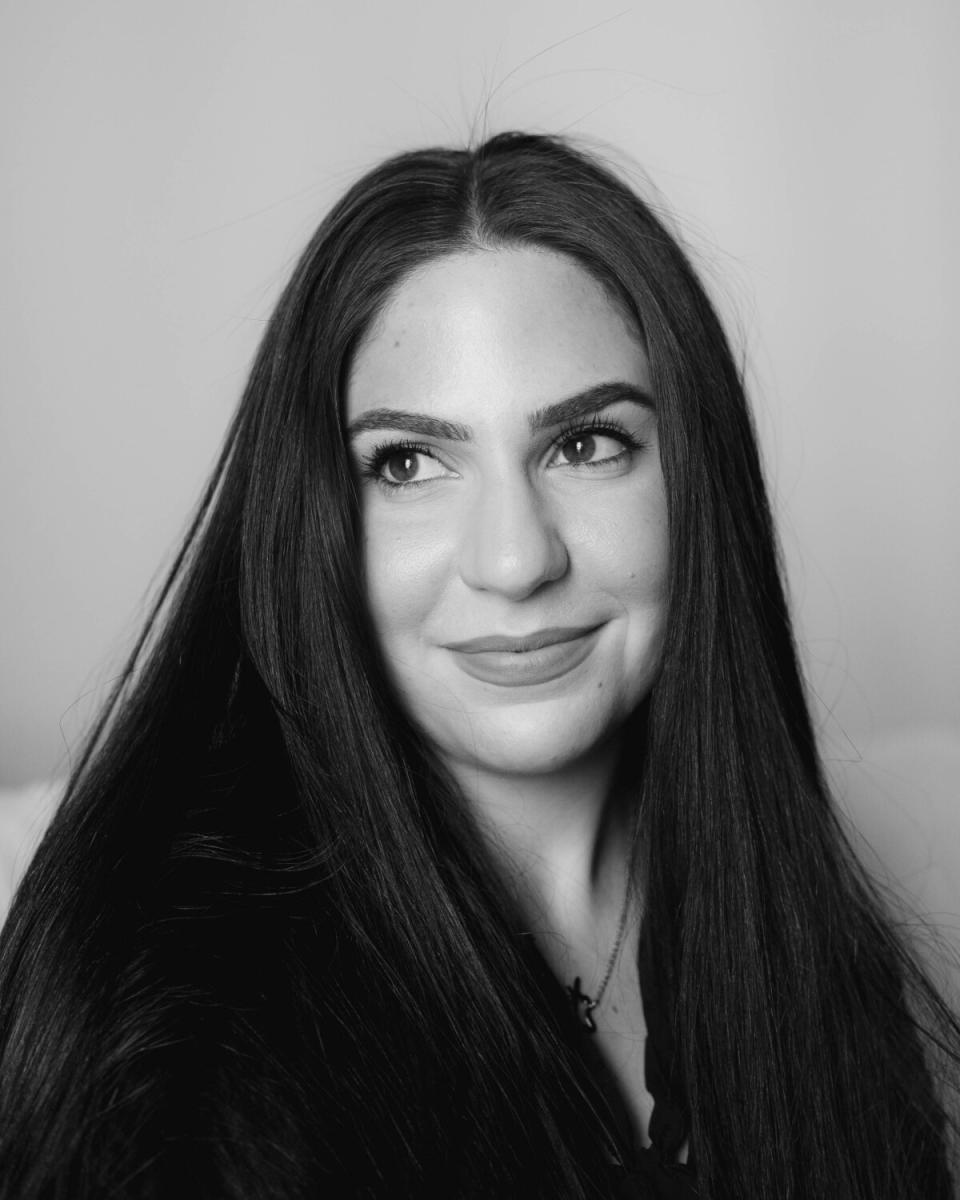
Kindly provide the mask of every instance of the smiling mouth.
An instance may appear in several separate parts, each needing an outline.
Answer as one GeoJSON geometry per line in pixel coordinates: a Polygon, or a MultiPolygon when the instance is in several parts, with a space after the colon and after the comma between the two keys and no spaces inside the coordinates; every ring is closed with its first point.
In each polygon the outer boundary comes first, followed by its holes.
{"type": "Polygon", "coordinates": [[[600,626],[592,625],[580,627],[551,627],[517,637],[494,635],[471,639],[463,642],[448,644],[447,648],[463,654],[501,653],[522,654],[533,652],[551,646],[575,641],[588,635],[596,630],[600,626]]]}
{"type": "Polygon", "coordinates": [[[461,669],[474,679],[503,687],[520,687],[548,683],[572,672],[588,657],[595,644],[600,625],[544,629],[523,637],[488,636],[448,645],[461,669]]]}

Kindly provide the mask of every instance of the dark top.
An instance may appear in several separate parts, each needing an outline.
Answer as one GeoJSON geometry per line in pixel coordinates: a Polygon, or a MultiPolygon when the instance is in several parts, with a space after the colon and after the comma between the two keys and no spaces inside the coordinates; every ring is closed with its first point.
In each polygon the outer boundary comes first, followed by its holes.
{"type": "Polygon", "coordinates": [[[693,1148],[689,1148],[687,1164],[679,1162],[677,1157],[690,1132],[689,1107],[679,1066],[674,1059],[670,1017],[661,1004],[651,960],[651,948],[645,925],[640,931],[639,976],[647,1033],[645,1048],[645,1075],[647,1088],[655,1102],[649,1125],[650,1146],[638,1149],[630,1156],[622,1154],[615,1168],[613,1197],[617,1200],[693,1200],[698,1196],[693,1148]]]}

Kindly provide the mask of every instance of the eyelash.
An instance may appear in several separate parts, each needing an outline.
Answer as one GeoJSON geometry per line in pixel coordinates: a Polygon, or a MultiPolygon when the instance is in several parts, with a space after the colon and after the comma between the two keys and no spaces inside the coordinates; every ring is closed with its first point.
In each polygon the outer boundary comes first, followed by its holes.
{"type": "Polygon", "coordinates": [[[378,443],[360,460],[360,474],[362,479],[371,481],[387,491],[397,491],[419,486],[428,481],[411,480],[405,483],[388,481],[380,472],[388,459],[398,454],[420,454],[437,460],[435,449],[418,442],[404,439],[405,440],[378,443]]]}
{"type": "MultiPolygon", "coordinates": [[[[585,420],[580,419],[563,428],[551,444],[550,451],[551,455],[557,452],[563,445],[579,436],[600,434],[609,436],[624,444],[621,453],[598,461],[567,465],[578,470],[604,467],[620,459],[622,454],[631,454],[643,449],[645,445],[616,422],[597,414],[585,420]]],[[[405,439],[398,441],[382,442],[374,445],[368,453],[362,456],[360,466],[361,477],[375,483],[387,492],[396,492],[421,486],[433,480],[412,480],[405,482],[389,481],[380,473],[387,460],[397,454],[421,454],[434,459],[438,457],[434,448],[419,442],[405,439]]]]}

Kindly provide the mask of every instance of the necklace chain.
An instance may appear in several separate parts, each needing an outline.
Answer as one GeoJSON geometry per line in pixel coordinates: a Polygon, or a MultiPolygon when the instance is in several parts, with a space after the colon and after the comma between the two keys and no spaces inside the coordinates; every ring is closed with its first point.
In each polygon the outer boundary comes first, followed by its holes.
{"type": "Polygon", "coordinates": [[[577,975],[572,985],[566,987],[566,991],[572,1003],[574,1014],[581,1025],[587,1032],[596,1033],[597,1027],[592,1015],[601,1002],[611,978],[623,942],[629,909],[630,891],[628,882],[620,915],[615,942],[595,998],[581,990],[581,977],[577,975]]]}

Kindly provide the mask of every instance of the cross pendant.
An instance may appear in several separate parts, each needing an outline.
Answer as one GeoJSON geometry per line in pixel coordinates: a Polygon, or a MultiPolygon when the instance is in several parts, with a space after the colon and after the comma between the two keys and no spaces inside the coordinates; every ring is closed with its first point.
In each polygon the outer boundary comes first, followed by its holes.
{"type": "Polygon", "coordinates": [[[572,1005],[574,1016],[584,1029],[592,1033],[596,1032],[597,1027],[592,1017],[592,1012],[597,1006],[597,1002],[581,990],[581,977],[577,976],[574,981],[573,985],[565,988],[572,1005]]]}

